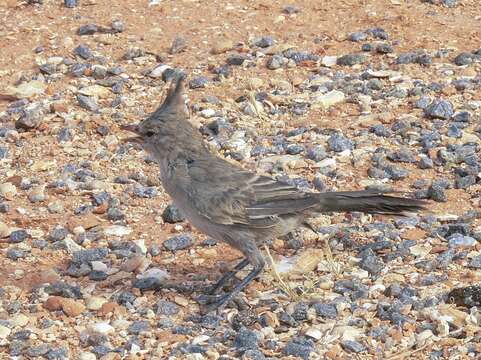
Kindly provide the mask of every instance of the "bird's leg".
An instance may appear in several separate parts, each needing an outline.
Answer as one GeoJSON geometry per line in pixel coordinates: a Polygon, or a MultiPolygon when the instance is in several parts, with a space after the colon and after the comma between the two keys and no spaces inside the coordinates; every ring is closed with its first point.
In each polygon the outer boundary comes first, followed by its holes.
{"type": "Polygon", "coordinates": [[[249,264],[249,260],[248,259],[244,259],[236,265],[231,271],[229,271],[222,275],[220,279],[208,290],[208,294],[213,294],[217,293],[218,290],[222,288],[225,283],[235,276],[235,274],[241,270],[249,264]]]}
{"type": "Polygon", "coordinates": [[[240,282],[231,292],[222,296],[216,301],[213,303],[208,305],[205,312],[210,312],[215,310],[219,313],[225,306],[228,303],[254,279],[260,274],[264,267],[264,263],[258,264],[254,266],[253,270],[240,282]]]}
{"type": "Polygon", "coordinates": [[[253,266],[253,270],[238,284],[234,288],[230,293],[224,295],[219,297],[212,303],[207,306],[206,310],[209,312],[215,310],[219,313],[225,306],[231,300],[241,291],[254,279],[259,275],[265,266],[265,262],[261,252],[258,248],[255,240],[247,239],[242,240],[244,241],[238,242],[239,246],[239,250],[246,256],[246,260],[253,266]]]}

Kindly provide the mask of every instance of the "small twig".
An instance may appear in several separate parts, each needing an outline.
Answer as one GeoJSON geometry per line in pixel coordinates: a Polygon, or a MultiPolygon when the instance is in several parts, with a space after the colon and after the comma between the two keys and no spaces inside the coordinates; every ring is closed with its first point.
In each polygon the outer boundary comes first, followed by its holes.
{"type": "Polygon", "coordinates": [[[285,283],[283,279],[281,277],[276,268],[274,260],[271,255],[269,249],[265,244],[264,247],[268,258],[271,264],[271,266],[272,272],[274,276],[279,283],[282,290],[288,294],[292,299],[292,300],[296,300],[298,299],[298,295],[293,291],[289,285],[285,283]]]}
{"type": "Polygon", "coordinates": [[[430,344],[426,344],[421,347],[415,350],[410,351],[402,350],[397,353],[390,356],[386,357],[386,360],[392,360],[410,356],[423,350],[430,344]]]}
{"type": "Polygon", "coordinates": [[[336,275],[340,275],[342,271],[340,266],[334,259],[329,243],[329,237],[327,236],[328,237],[324,237],[325,246],[324,248],[326,255],[327,262],[330,268],[331,272],[335,273],[336,275]]]}

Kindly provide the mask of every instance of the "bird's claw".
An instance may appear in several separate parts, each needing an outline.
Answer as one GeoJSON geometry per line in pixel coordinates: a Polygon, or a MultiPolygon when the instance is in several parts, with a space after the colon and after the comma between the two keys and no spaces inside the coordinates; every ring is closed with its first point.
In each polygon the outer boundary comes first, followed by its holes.
{"type": "Polygon", "coordinates": [[[204,295],[199,296],[196,300],[201,306],[201,312],[204,314],[215,312],[218,314],[222,311],[230,299],[230,294],[216,295],[204,295]]]}
{"type": "Polygon", "coordinates": [[[212,294],[202,294],[196,298],[196,301],[201,305],[207,305],[211,304],[216,303],[222,299],[226,295],[212,294]]]}

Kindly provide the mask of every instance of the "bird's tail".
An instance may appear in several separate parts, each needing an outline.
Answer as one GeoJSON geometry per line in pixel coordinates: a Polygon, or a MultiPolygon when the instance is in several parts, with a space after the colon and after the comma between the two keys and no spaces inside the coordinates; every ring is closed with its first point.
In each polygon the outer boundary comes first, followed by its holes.
{"type": "Polygon", "coordinates": [[[408,212],[413,212],[425,209],[426,201],[388,195],[379,191],[367,190],[362,191],[334,192],[322,193],[318,194],[322,212],[336,212],[355,211],[376,214],[393,214],[402,215],[408,212]]]}

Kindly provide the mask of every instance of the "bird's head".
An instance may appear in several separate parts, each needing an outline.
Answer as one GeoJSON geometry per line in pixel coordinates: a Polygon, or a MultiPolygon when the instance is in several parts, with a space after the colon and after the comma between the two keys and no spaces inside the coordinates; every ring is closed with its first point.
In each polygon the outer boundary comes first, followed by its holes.
{"type": "Polygon", "coordinates": [[[121,128],[130,132],[135,135],[123,140],[129,142],[134,142],[140,144],[146,150],[150,152],[163,140],[167,130],[171,130],[179,120],[183,120],[188,118],[188,110],[185,103],[184,94],[184,83],[185,75],[179,72],[173,79],[167,94],[161,105],[147,118],[141,121],[137,124],[122,125],[121,128]]]}

